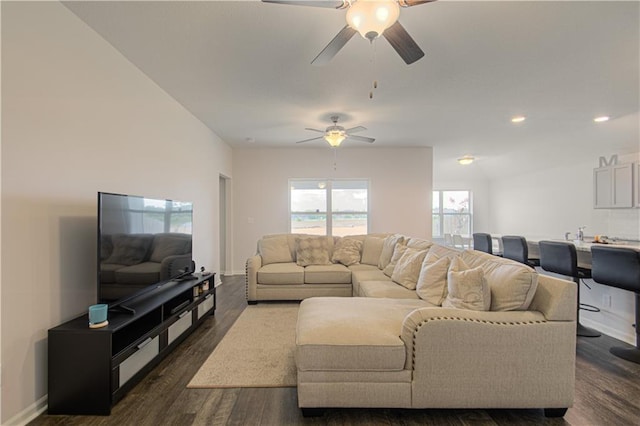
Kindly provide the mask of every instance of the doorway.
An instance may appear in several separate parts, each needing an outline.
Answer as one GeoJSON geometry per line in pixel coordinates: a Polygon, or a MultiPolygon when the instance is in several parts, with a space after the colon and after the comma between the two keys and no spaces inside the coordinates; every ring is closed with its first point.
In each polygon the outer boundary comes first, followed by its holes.
{"type": "Polygon", "coordinates": [[[229,190],[228,186],[229,178],[228,178],[220,174],[219,179],[219,255],[220,275],[230,275],[229,270],[227,267],[227,241],[228,229],[227,225],[228,211],[228,196],[229,190]]]}

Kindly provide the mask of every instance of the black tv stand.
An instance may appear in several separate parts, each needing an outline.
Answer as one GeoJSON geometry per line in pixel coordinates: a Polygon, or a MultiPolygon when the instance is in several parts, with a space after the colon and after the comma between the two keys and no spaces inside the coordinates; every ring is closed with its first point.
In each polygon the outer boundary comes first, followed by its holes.
{"type": "Polygon", "coordinates": [[[117,312],[130,314],[131,315],[135,315],[135,309],[130,307],[126,305],[114,305],[116,306],[109,307],[108,310],[110,312],[118,313],[117,312]]]}
{"type": "Polygon", "coordinates": [[[198,279],[199,277],[195,275],[189,274],[190,275],[185,275],[175,279],[179,282],[185,281],[189,281],[198,279]]]}
{"type": "Polygon", "coordinates": [[[108,325],[102,328],[93,329],[89,328],[88,316],[85,314],[48,331],[48,414],[61,414],[108,415],[113,405],[120,399],[215,310],[215,298],[214,275],[195,274],[191,281],[172,282],[127,301],[126,306],[120,305],[109,310],[108,325]]]}

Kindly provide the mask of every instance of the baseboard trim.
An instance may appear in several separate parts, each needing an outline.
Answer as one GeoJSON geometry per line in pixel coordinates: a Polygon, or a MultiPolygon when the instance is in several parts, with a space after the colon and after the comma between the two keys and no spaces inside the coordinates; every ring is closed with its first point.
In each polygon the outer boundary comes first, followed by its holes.
{"type": "Polygon", "coordinates": [[[635,334],[624,333],[618,330],[585,317],[580,317],[580,323],[586,326],[594,329],[609,336],[635,346],[636,342],[636,338],[635,334]]]}
{"type": "Polygon", "coordinates": [[[228,276],[232,276],[245,275],[245,270],[240,270],[242,271],[232,271],[224,273],[223,275],[228,276]]]}
{"type": "Polygon", "coordinates": [[[48,395],[46,395],[41,398],[14,416],[10,419],[3,423],[4,426],[19,426],[28,424],[46,411],[48,407],[48,395]]]}

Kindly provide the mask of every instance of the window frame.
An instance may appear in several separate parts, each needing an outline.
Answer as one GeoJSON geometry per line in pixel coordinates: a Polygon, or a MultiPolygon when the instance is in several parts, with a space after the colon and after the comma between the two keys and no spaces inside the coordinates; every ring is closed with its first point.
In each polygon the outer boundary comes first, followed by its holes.
{"type": "Polygon", "coordinates": [[[473,209],[474,205],[473,200],[473,192],[468,189],[447,189],[435,190],[432,190],[432,205],[431,209],[432,231],[432,239],[444,239],[445,237],[444,229],[445,225],[445,216],[468,216],[469,226],[469,233],[468,237],[471,237],[473,233],[473,209]],[[463,212],[459,213],[444,212],[443,200],[444,202],[443,194],[446,192],[467,192],[469,201],[469,211],[466,213],[463,212]],[[435,235],[434,231],[436,230],[434,216],[439,216],[439,220],[438,235],[435,235]],[[436,197],[437,192],[438,206],[438,212],[434,213],[433,202],[436,197]]]}
{"type": "MultiPolygon", "coordinates": [[[[354,214],[362,214],[366,215],[366,233],[369,233],[370,223],[370,180],[365,178],[358,179],[354,178],[290,178],[288,181],[288,228],[290,233],[296,233],[292,228],[292,216],[310,214],[313,212],[292,211],[292,191],[296,183],[307,183],[316,182],[319,184],[324,181],[326,187],[318,189],[325,189],[326,206],[325,211],[317,211],[312,214],[324,216],[325,220],[325,231],[324,236],[333,236],[333,220],[334,216],[354,214]],[[365,186],[367,198],[366,205],[366,211],[339,211],[337,212],[333,210],[333,199],[334,183],[356,182],[365,186]]],[[[335,188],[339,190],[345,188],[335,188]]]]}

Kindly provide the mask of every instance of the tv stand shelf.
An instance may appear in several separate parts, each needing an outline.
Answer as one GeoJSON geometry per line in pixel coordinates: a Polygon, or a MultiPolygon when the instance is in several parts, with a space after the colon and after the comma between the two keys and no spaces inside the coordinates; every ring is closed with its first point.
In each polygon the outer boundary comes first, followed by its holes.
{"type": "Polygon", "coordinates": [[[130,300],[125,304],[135,312],[117,309],[110,310],[106,328],[89,329],[87,313],[48,331],[48,414],[73,414],[108,415],[113,405],[121,398],[215,310],[215,297],[214,274],[206,275],[196,274],[195,279],[169,282],[139,297],[130,300]]]}

